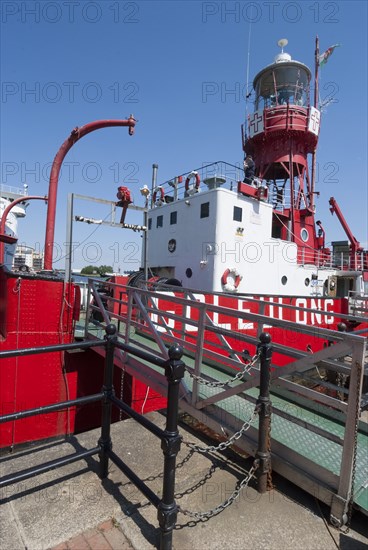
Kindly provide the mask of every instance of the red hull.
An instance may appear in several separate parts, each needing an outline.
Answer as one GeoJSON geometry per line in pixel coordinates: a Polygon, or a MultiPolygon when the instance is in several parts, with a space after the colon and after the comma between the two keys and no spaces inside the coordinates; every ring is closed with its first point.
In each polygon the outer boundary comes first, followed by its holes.
{"type": "MultiPolygon", "coordinates": [[[[39,347],[73,342],[75,321],[78,317],[80,300],[79,288],[72,284],[66,286],[61,279],[48,277],[20,276],[0,269],[0,351],[34,347],[39,347]]],[[[73,399],[102,391],[104,360],[102,356],[92,351],[71,354],[59,352],[6,359],[2,359],[0,367],[0,391],[1,415],[26,410],[73,399]]],[[[34,441],[62,436],[87,430],[100,425],[101,416],[100,407],[95,405],[89,405],[77,409],[73,407],[66,411],[56,412],[0,424],[0,448],[5,448],[34,441]]],[[[125,374],[124,381],[124,401],[138,411],[149,412],[164,407],[166,403],[165,399],[142,383],[125,374]]],[[[121,373],[117,368],[115,375],[116,394],[120,396],[121,373]]]]}
{"type": "MultiPolygon", "coordinates": [[[[69,304],[74,304],[77,292],[74,285],[65,285],[65,295],[63,280],[28,277],[18,277],[14,274],[0,271],[1,298],[0,327],[1,336],[0,349],[5,350],[45,346],[62,343],[70,343],[73,339],[73,307],[69,304]]],[[[63,353],[56,353],[6,359],[1,361],[0,380],[1,415],[67,400],[75,397],[77,382],[75,374],[63,372],[63,353]]],[[[69,414],[65,411],[43,415],[36,420],[32,417],[0,425],[0,446],[5,447],[64,434],[74,427],[75,411],[70,410],[69,414]]]]}

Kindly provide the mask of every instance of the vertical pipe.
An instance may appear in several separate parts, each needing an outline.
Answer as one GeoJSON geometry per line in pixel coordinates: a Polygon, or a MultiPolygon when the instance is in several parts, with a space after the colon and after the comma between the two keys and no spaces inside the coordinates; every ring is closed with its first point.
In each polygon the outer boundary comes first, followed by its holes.
{"type": "Polygon", "coordinates": [[[178,411],[179,389],[180,382],[184,376],[185,366],[181,359],[183,351],[179,345],[175,344],[169,348],[169,359],[165,371],[166,377],[168,382],[167,405],[167,409],[165,435],[162,440],[161,445],[164,455],[163,490],[162,495],[162,499],[158,507],[158,519],[160,527],[160,542],[159,546],[160,550],[171,550],[172,546],[172,534],[176,523],[177,515],[177,506],[174,498],[175,484],[175,475],[176,457],[180,449],[181,439],[178,430],[178,411]]]}
{"type": "Polygon", "coordinates": [[[112,449],[112,445],[110,432],[111,422],[111,413],[112,403],[110,398],[114,393],[113,384],[114,356],[115,344],[117,340],[116,331],[116,327],[112,324],[108,324],[105,329],[106,333],[105,337],[106,343],[105,369],[104,372],[104,382],[102,390],[104,395],[102,403],[102,411],[101,434],[100,438],[98,442],[100,449],[99,455],[100,461],[100,468],[99,475],[102,480],[108,476],[108,451],[112,449]]]}
{"type": "Polygon", "coordinates": [[[290,203],[290,220],[291,228],[290,241],[295,243],[295,191],[294,180],[293,159],[292,140],[290,141],[289,162],[290,189],[291,198],[290,203]]]}
{"type": "Polygon", "coordinates": [[[87,287],[86,302],[86,306],[85,327],[85,331],[84,338],[87,339],[88,332],[88,328],[91,315],[91,309],[90,305],[92,297],[92,288],[90,280],[88,279],[87,287]]]}
{"type": "Polygon", "coordinates": [[[152,167],[152,178],[151,197],[151,208],[153,208],[153,199],[154,189],[156,188],[157,182],[157,178],[158,164],[153,164],[152,167]]]}
{"type": "Polygon", "coordinates": [[[148,266],[147,262],[148,250],[148,196],[145,200],[144,219],[143,225],[144,225],[146,229],[144,230],[143,237],[143,257],[144,277],[145,281],[149,280],[148,279],[148,266]]]}
{"type": "Polygon", "coordinates": [[[126,120],[101,120],[92,122],[85,125],[80,128],[76,127],[72,131],[69,136],[60,147],[54,159],[51,169],[49,182],[47,219],[46,224],[45,244],[44,253],[44,270],[52,270],[52,258],[54,243],[54,239],[57,195],[59,178],[60,171],[63,161],[68,152],[79,139],[92,132],[106,127],[129,126],[129,135],[133,134],[136,121],[132,115],[126,120]]]}
{"type": "Polygon", "coordinates": [[[258,492],[262,494],[266,492],[267,488],[267,480],[268,476],[271,472],[270,453],[270,439],[271,405],[269,392],[271,359],[272,355],[271,336],[267,333],[263,332],[260,336],[260,344],[257,346],[260,353],[260,393],[257,402],[259,417],[258,446],[256,457],[258,464],[257,474],[258,484],[258,492]]]}
{"type": "Polygon", "coordinates": [[[64,279],[65,283],[70,283],[71,278],[72,266],[72,259],[73,247],[72,243],[73,233],[73,215],[74,197],[74,193],[69,193],[67,201],[67,218],[66,241],[66,247],[65,270],[65,275],[64,279]]]}
{"type": "Polygon", "coordinates": [[[178,192],[179,178],[177,177],[175,177],[174,182],[174,201],[177,201],[178,199],[178,192]]]}
{"type": "Polygon", "coordinates": [[[314,106],[317,110],[318,109],[318,105],[319,85],[318,73],[319,67],[319,39],[317,34],[316,38],[315,49],[315,77],[314,98],[314,106]]]}

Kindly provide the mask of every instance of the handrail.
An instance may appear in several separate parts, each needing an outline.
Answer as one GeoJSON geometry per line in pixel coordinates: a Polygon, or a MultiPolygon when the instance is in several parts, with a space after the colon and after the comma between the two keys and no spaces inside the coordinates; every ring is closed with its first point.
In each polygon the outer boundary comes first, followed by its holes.
{"type": "MultiPolygon", "coordinates": [[[[246,342],[256,348],[258,336],[265,326],[273,337],[274,362],[271,375],[272,391],[281,400],[293,403],[293,410],[284,410],[283,405],[275,405],[273,425],[281,420],[295,426],[295,430],[304,430],[324,438],[327,445],[335,445],[333,452],[343,456],[344,468],[339,468],[340,461],[335,462],[337,474],[332,478],[325,463],[316,461],[312,451],[304,454],[293,447],[293,458],[291,464],[287,449],[277,447],[275,461],[281,473],[285,471],[285,460],[289,465],[291,476],[297,475],[307,462],[315,489],[323,487],[320,499],[331,506],[331,520],[337,525],[343,525],[351,503],[352,472],[354,468],[354,448],[352,438],[359,428],[359,408],[366,401],[363,392],[364,363],[366,351],[366,339],[354,332],[343,332],[343,323],[338,331],[286,320],[289,316],[280,312],[293,312],[294,318],[304,319],[305,312],[320,316],[320,323],[323,316],[361,322],[367,322],[368,318],[317,310],[272,301],[259,300],[242,295],[214,294],[213,303],[204,303],[197,293],[183,288],[164,291],[155,291],[122,286],[126,295],[123,308],[116,314],[116,299],[112,299],[114,309],[108,314],[123,326],[120,336],[134,346],[139,345],[148,351],[156,343],[159,349],[166,347],[179,338],[185,341],[189,365],[187,372],[193,379],[191,384],[186,378],[183,388],[181,408],[220,433],[225,411],[227,429],[237,431],[241,422],[237,414],[228,412],[228,408],[235,411],[255,401],[254,388],[259,385],[259,373],[251,363],[248,371],[240,357],[237,362],[232,354],[240,352],[246,342]],[[342,436],[317,423],[310,416],[302,417],[304,408],[326,418],[328,422],[340,422],[344,431],[342,436]],[[285,333],[310,335],[311,349],[301,348],[289,341],[287,345],[281,337],[285,333]],[[244,375],[235,385],[227,386],[223,381],[229,378],[229,373],[243,371],[244,375]],[[214,392],[198,392],[198,380],[215,388],[214,392]],[[226,307],[226,300],[240,300],[242,305],[226,307]],[[223,346],[216,338],[221,335],[226,341],[223,346]],[[351,380],[349,387],[343,385],[349,376],[351,380]],[[247,323],[252,325],[252,330],[243,329],[247,323]],[[192,292],[192,300],[187,299],[192,292]],[[143,306],[146,311],[141,315],[143,306]]],[[[128,374],[142,376],[143,370],[138,363],[120,358],[128,374]]],[[[253,454],[255,434],[250,429],[248,438],[238,441],[244,452],[253,454]]],[[[153,387],[158,391],[162,383],[158,374],[150,378],[153,387]]],[[[310,488],[310,480],[305,482],[297,477],[303,488],[310,488]]]]}
{"type": "Polygon", "coordinates": [[[99,474],[102,480],[108,476],[108,462],[110,458],[115,464],[157,508],[160,528],[160,550],[168,550],[172,549],[172,536],[178,509],[174,498],[176,457],[180,449],[181,437],[178,431],[178,416],[179,384],[184,375],[185,364],[181,361],[182,349],[178,344],[171,346],[168,353],[169,359],[165,360],[154,355],[146,353],[117,341],[116,327],[108,323],[104,340],[98,340],[75,343],[19,349],[0,352],[0,360],[13,357],[78,349],[86,349],[103,346],[106,350],[103,388],[100,393],[53,404],[0,416],[0,423],[19,420],[29,417],[98,401],[102,402],[101,436],[96,447],[77,452],[0,478],[0,488],[9,485],[98,454],[100,461],[99,474]],[[131,354],[149,361],[164,369],[167,382],[167,405],[166,426],[164,431],[142,415],[136,412],[123,402],[114,396],[113,380],[114,372],[114,355],[115,347],[123,349],[131,354]],[[124,411],[161,440],[164,457],[163,488],[161,498],[152,491],[112,450],[112,442],[110,433],[112,404],[124,411]]]}

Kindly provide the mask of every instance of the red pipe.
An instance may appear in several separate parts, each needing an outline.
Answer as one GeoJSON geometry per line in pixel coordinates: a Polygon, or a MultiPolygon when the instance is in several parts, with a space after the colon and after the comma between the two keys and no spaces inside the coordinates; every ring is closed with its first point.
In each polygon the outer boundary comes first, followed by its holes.
{"type": "Polygon", "coordinates": [[[43,200],[48,201],[48,196],[26,196],[26,195],[17,199],[16,199],[9,204],[5,209],[0,221],[0,264],[4,263],[4,253],[5,249],[4,242],[6,242],[5,226],[7,217],[11,209],[18,204],[26,201],[33,200],[43,200]],[[2,241],[2,237],[5,237],[4,241],[2,241]]]}
{"type": "Polygon", "coordinates": [[[62,163],[70,148],[81,138],[93,131],[107,127],[122,126],[129,126],[129,135],[133,134],[136,121],[132,115],[126,120],[101,120],[92,122],[85,125],[80,128],[76,127],[71,133],[61,146],[54,159],[50,175],[48,196],[49,198],[47,214],[44,256],[44,270],[52,270],[52,257],[54,241],[55,222],[57,194],[59,175],[62,163]]]}

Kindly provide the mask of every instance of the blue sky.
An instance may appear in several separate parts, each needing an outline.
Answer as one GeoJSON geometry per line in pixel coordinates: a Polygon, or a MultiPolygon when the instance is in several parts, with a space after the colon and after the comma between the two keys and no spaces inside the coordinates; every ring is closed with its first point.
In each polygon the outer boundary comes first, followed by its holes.
{"type": "MultiPolygon", "coordinates": [[[[159,182],[212,161],[225,160],[234,164],[242,161],[240,127],[245,115],[245,101],[242,92],[246,82],[248,53],[250,83],[258,70],[271,63],[278,52],[277,41],[285,36],[289,41],[286,51],[313,70],[315,35],[319,35],[321,52],[336,43],[340,44],[321,71],[320,92],[322,100],[332,98],[323,115],[318,154],[319,172],[317,210],[326,230],[327,242],[346,238],[336,218],[329,213],[328,200],[332,195],[336,198],[356,237],[364,244],[367,240],[367,3],[362,1],[336,2],[290,2],[112,1],[58,1],[20,2],[2,0],[1,5],[1,154],[2,184],[18,186],[28,183],[30,194],[47,194],[48,169],[59,147],[73,128],[97,119],[126,118],[132,112],[138,120],[135,135],[130,138],[125,128],[105,129],[83,138],[68,154],[59,187],[55,240],[59,247],[58,257],[63,256],[66,228],[66,203],[68,193],[72,192],[115,200],[117,185],[122,184],[131,187],[137,205],[142,203],[138,188],[151,185],[152,163],[159,164],[159,182]],[[211,87],[212,95],[204,93],[211,87]]],[[[74,268],[91,263],[113,265],[114,269],[136,269],[140,256],[141,238],[130,231],[74,223],[74,242],[81,243],[75,253],[74,268]]],[[[27,217],[19,223],[19,241],[43,249],[46,212],[46,206],[39,201],[29,204],[27,217]]],[[[105,217],[93,204],[77,202],[74,213],[94,217],[105,217]]],[[[126,221],[140,223],[141,219],[132,213],[126,221]]],[[[63,261],[57,261],[53,266],[63,268],[63,261]]]]}

